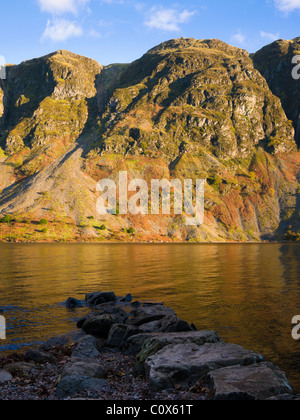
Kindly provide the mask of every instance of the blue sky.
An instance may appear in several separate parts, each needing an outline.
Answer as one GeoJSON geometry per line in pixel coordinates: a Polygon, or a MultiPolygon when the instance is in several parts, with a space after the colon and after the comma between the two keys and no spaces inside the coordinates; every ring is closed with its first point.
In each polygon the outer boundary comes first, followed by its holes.
{"type": "Polygon", "coordinates": [[[87,0],[0,0],[1,11],[0,36],[0,53],[8,63],[16,64],[24,60],[41,56],[60,49],[66,49],[95,59],[103,65],[118,62],[130,62],[138,58],[152,47],[168,39],[183,37],[191,37],[199,39],[218,38],[233,45],[255,52],[263,46],[279,38],[290,39],[300,36],[300,0],[187,0],[180,2],[169,0],[87,0]]]}

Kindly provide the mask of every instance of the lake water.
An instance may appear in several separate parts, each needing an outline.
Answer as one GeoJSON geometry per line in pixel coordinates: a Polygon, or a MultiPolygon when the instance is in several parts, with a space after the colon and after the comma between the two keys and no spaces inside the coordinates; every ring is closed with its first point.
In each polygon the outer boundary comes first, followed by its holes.
{"type": "Polygon", "coordinates": [[[51,337],[75,330],[74,320],[83,310],[70,311],[62,304],[70,296],[83,299],[86,292],[101,291],[114,291],[118,295],[132,294],[138,299],[148,299],[162,301],[176,310],[178,316],[196,325],[200,329],[215,329],[225,341],[236,343],[262,354],[285,371],[296,390],[300,393],[300,341],[293,341],[291,334],[293,317],[300,314],[300,245],[240,244],[175,245],[79,244],[0,244],[0,307],[4,307],[8,328],[6,341],[0,341],[0,354],[45,341],[51,337]]]}

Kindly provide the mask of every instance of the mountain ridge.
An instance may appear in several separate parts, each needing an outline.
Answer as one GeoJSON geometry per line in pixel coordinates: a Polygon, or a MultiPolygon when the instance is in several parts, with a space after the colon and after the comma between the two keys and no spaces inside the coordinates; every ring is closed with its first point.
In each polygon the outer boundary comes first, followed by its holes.
{"type": "Polygon", "coordinates": [[[39,241],[65,240],[178,241],[251,241],[293,239],[299,230],[299,169],[300,157],[295,143],[293,123],[287,118],[280,99],[258,69],[258,60],[252,59],[247,52],[217,40],[197,40],[186,38],[165,42],[149,50],[144,56],[132,63],[103,66],[94,60],[62,50],[7,68],[7,81],[0,81],[0,216],[10,215],[16,222],[0,225],[0,240],[39,241]],[[107,176],[117,181],[120,170],[126,170],[130,177],[144,178],[148,183],[154,178],[206,179],[205,220],[201,227],[189,228],[185,225],[183,216],[99,216],[96,211],[96,183],[107,176]],[[35,227],[42,218],[48,220],[48,227],[40,230],[35,227]]]}

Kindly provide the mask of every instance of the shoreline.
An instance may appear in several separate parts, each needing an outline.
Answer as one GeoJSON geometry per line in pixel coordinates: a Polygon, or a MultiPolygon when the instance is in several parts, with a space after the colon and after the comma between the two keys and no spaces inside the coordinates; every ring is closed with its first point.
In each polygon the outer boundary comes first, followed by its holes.
{"type": "Polygon", "coordinates": [[[81,240],[80,241],[73,239],[75,240],[60,240],[38,241],[16,240],[0,240],[0,244],[87,244],[110,245],[108,244],[117,245],[133,245],[137,244],[148,245],[146,244],[153,245],[194,245],[256,245],[300,245],[300,242],[286,241],[238,241],[220,241],[202,242],[174,241],[170,240],[162,241],[115,241],[117,240],[106,241],[93,239],[81,240]]]}
{"type": "Polygon", "coordinates": [[[247,350],[240,346],[224,343],[215,331],[197,331],[196,327],[178,318],[173,310],[163,304],[148,301],[134,302],[131,295],[122,298],[116,296],[112,291],[86,294],[85,302],[70,298],[65,302],[68,309],[83,307],[89,308],[89,313],[77,321],[78,334],[52,338],[37,348],[8,355],[0,360],[0,400],[9,400],[25,399],[62,400],[79,398],[116,401],[121,400],[171,400],[175,401],[234,400],[300,399],[294,392],[285,374],[258,354],[247,350]]]}

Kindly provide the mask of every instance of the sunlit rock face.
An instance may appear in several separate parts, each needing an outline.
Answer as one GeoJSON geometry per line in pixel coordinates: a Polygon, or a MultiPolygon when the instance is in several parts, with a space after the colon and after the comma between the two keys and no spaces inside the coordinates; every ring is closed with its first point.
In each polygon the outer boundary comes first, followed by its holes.
{"type": "MultiPolygon", "coordinates": [[[[43,218],[53,222],[51,237],[78,238],[134,240],[203,241],[254,241],[283,238],[289,232],[297,231],[299,226],[298,175],[300,160],[294,137],[296,124],[288,119],[278,96],[263,76],[267,71],[257,64],[262,53],[257,53],[253,61],[247,52],[216,40],[177,39],[166,42],[150,50],[140,59],[130,64],[115,64],[104,67],[93,60],[63,50],[7,68],[7,79],[0,81],[0,215],[12,214],[17,219],[39,220],[43,218]],[[151,179],[206,179],[204,225],[192,227],[186,225],[184,216],[166,215],[137,217],[127,216],[100,216],[96,209],[97,194],[96,187],[98,181],[107,177],[117,180],[120,171],[127,171],[130,178],[142,178],[151,185],[151,179]]],[[[34,239],[38,232],[46,241],[50,234],[17,224],[12,227],[14,238],[34,239]]],[[[0,236],[8,234],[3,227],[0,236]]]]}
{"type": "Polygon", "coordinates": [[[281,99],[282,104],[287,116],[293,123],[296,133],[296,140],[299,147],[300,145],[300,69],[297,65],[297,60],[300,64],[300,37],[289,41],[283,40],[279,40],[263,48],[253,56],[255,66],[262,74],[266,79],[272,92],[281,99]],[[298,60],[294,57],[299,56],[298,60]]]}

